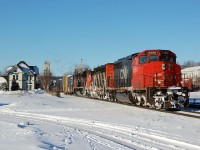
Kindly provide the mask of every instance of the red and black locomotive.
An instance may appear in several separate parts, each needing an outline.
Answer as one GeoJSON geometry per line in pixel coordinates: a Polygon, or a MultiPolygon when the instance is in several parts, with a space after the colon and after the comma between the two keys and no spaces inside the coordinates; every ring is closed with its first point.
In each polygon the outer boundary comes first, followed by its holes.
{"type": "Polygon", "coordinates": [[[75,70],[74,75],[74,93],[79,95],[102,99],[110,101],[115,101],[125,103],[132,103],[138,105],[151,107],[156,108],[166,108],[164,109],[172,108],[185,107],[188,103],[188,92],[187,88],[181,86],[181,70],[180,66],[176,62],[176,55],[169,50],[159,50],[146,50],[142,52],[133,54],[118,60],[113,63],[109,63],[95,68],[92,70],[87,69],[81,70],[75,70]]]}

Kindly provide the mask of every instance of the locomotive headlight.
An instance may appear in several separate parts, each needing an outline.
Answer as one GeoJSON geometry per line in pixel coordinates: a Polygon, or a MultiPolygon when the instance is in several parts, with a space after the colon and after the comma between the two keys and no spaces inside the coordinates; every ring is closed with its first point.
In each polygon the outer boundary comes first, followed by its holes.
{"type": "Polygon", "coordinates": [[[182,95],[182,92],[178,92],[175,94],[179,95],[182,95]]]}
{"type": "Polygon", "coordinates": [[[162,64],[162,69],[165,70],[166,69],[166,65],[164,64],[162,64]]]}

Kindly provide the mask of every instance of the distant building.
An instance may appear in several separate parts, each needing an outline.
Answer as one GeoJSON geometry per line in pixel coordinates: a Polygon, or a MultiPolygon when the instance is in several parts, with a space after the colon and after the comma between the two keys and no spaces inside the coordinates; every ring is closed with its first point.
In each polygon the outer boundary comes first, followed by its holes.
{"type": "Polygon", "coordinates": [[[48,90],[52,91],[55,91],[60,90],[58,91],[63,91],[63,76],[51,76],[51,83],[49,88],[51,88],[48,90]]]}
{"type": "Polygon", "coordinates": [[[26,63],[24,61],[20,61],[17,65],[11,66],[7,68],[7,72],[9,80],[8,81],[8,86],[9,90],[13,90],[13,86],[16,86],[17,89],[26,90],[34,90],[36,87],[37,76],[39,75],[39,70],[37,66],[30,66],[26,63]]]}
{"type": "Polygon", "coordinates": [[[183,80],[185,78],[191,78],[193,81],[193,85],[196,85],[197,83],[197,81],[200,77],[200,66],[194,66],[196,67],[192,67],[186,68],[181,70],[183,80]]]}
{"type": "Polygon", "coordinates": [[[45,66],[44,75],[48,77],[49,75],[50,77],[50,62],[49,61],[45,61],[45,66]]]}

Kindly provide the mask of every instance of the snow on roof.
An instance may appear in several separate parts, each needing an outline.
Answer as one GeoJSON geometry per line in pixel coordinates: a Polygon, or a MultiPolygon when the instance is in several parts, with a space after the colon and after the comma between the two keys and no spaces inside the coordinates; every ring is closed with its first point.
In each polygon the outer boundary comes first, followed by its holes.
{"type": "Polygon", "coordinates": [[[21,61],[16,65],[24,68],[29,68],[29,67],[24,61],[21,61]]]}
{"type": "Polygon", "coordinates": [[[30,66],[30,67],[33,72],[33,74],[39,74],[39,68],[36,66],[30,66]]]}
{"type": "Polygon", "coordinates": [[[200,66],[194,66],[196,67],[192,67],[186,68],[181,70],[181,72],[191,72],[200,71],[200,66]]]}
{"type": "Polygon", "coordinates": [[[6,72],[9,72],[13,67],[14,66],[9,66],[6,70],[6,72]]]}
{"type": "Polygon", "coordinates": [[[7,73],[13,72],[19,67],[15,65],[16,66],[9,66],[6,70],[7,73]]]}
{"type": "Polygon", "coordinates": [[[74,75],[67,75],[67,77],[72,77],[74,75]]]}
{"type": "Polygon", "coordinates": [[[7,73],[12,72],[15,70],[13,69],[19,68],[23,73],[28,74],[34,74],[38,75],[39,74],[39,70],[37,66],[31,66],[27,65],[24,61],[20,61],[17,65],[13,66],[9,66],[6,70],[7,70],[7,73]]]}

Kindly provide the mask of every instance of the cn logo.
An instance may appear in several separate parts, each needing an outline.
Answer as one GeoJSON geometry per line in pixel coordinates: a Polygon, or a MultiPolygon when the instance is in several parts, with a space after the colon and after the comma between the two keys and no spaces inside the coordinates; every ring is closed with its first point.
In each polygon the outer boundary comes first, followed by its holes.
{"type": "Polygon", "coordinates": [[[126,80],[128,76],[128,70],[127,66],[124,65],[121,69],[120,72],[120,79],[126,80]]]}

